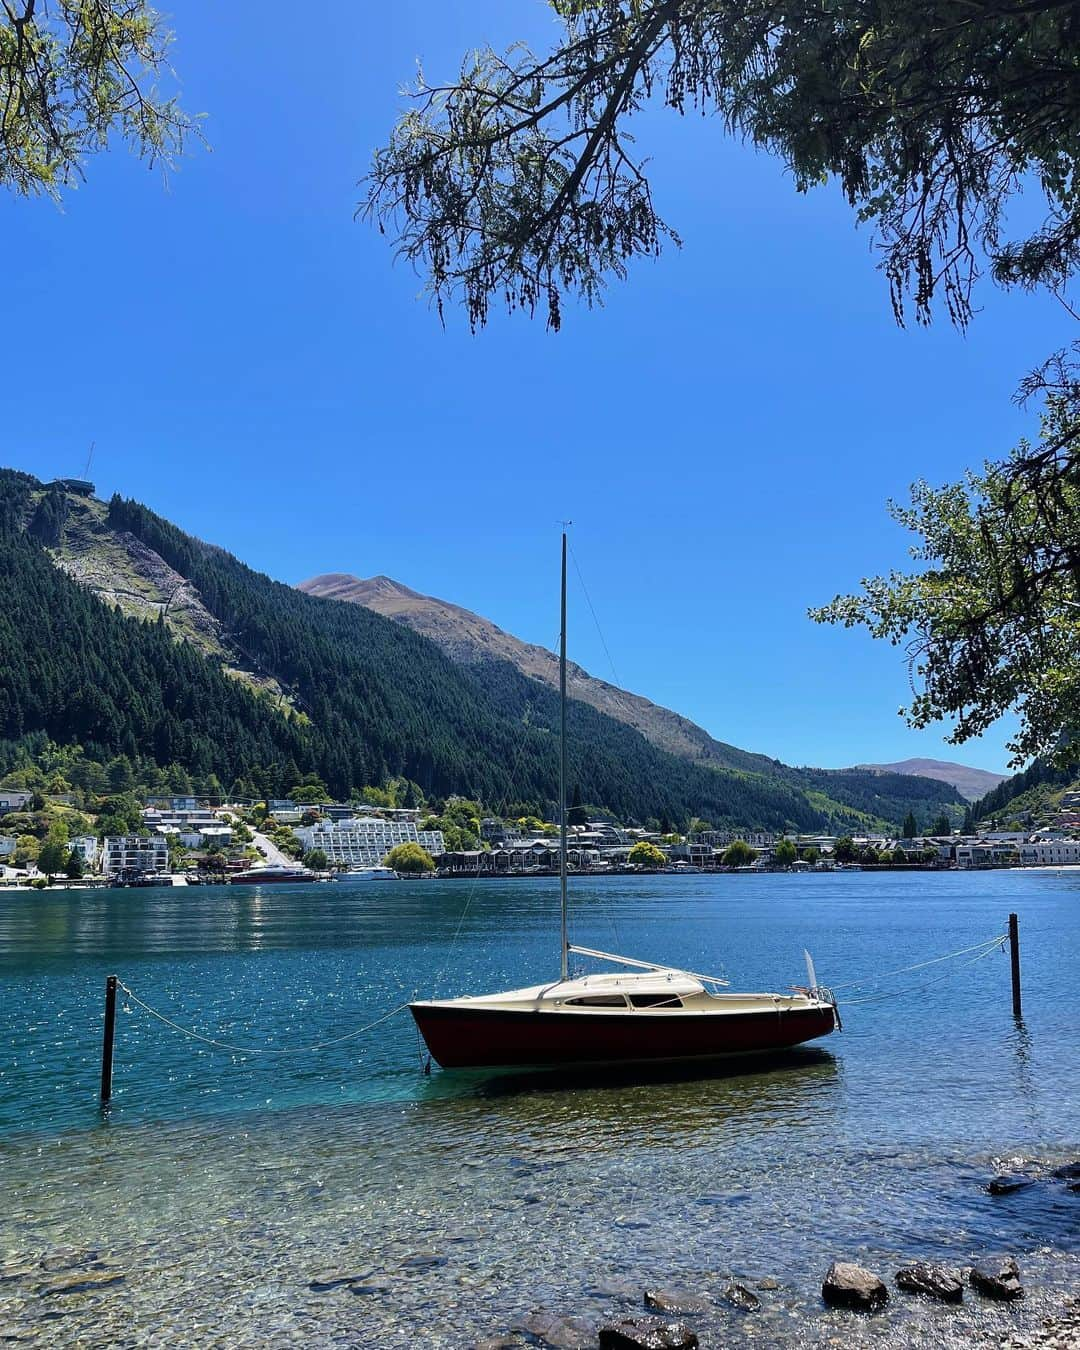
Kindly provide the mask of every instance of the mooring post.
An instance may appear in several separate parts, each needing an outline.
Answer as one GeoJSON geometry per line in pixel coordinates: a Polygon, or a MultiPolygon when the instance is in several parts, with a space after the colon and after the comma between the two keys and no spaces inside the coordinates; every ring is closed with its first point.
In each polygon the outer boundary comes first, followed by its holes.
{"type": "Polygon", "coordinates": [[[111,1098],[113,1058],[116,1009],[117,979],[116,975],[109,975],[106,982],[106,987],[102,1055],[100,1099],[101,1108],[107,1107],[111,1098]]]}
{"type": "Polygon", "coordinates": [[[1018,929],[1018,917],[1016,913],[1010,913],[1008,925],[1011,965],[1011,973],[1013,1014],[1016,1019],[1022,1018],[1020,963],[1018,929]]]}

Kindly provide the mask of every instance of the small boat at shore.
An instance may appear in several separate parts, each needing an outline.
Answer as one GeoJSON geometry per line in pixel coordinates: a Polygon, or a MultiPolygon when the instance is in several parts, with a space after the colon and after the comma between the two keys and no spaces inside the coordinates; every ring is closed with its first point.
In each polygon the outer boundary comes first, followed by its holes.
{"type": "Polygon", "coordinates": [[[351,867],[342,872],[337,872],[338,881],[400,881],[401,879],[392,867],[351,867]]]}
{"type": "Polygon", "coordinates": [[[808,986],[789,993],[728,993],[723,979],[569,944],[567,921],[566,686],[566,534],[562,539],[560,664],[560,825],[561,969],[557,980],[495,994],[411,1002],[410,1010],[433,1059],[444,1068],[553,1068],[589,1065],[611,1068],[629,1064],[722,1059],[726,1057],[782,1051],[830,1033],[840,1024],[832,993],[818,986],[812,962],[807,954],[808,986]],[[570,975],[570,954],[626,968],[617,972],[570,975]]]}

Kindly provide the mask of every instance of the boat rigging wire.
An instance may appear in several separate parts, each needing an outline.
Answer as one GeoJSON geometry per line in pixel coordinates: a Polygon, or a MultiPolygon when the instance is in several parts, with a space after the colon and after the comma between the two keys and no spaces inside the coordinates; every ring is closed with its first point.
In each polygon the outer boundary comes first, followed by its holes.
{"type": "Polygon", "coordinates": [[[144,1001],[122,981],[117,978],[117,986],[131,1002],[135,1003],[147,1013],[175,1031],[217,1049],[243,1055],[283,1055],[315,1052],[358,1038],[408,1008],[408,1002],[400,1004],[369,1023],[351,1032],[318,1043],[291,1047],[243,1047],[212,1038],[180,1024],[159,1011],[144,1001]]]}
{"type": "MultiPolygon", "coordinates": [[[[976,956],[930,981],[915,987],[877,993],[858,998],[844,1000],[844,1006],[848,1007],[894,999],[906,994],[919,993],[950,979],[964,969],[1004,949],[1004,943],[1008,940],[1007,936],[994,940],[992,944],[983,946],[976,956]]],[[[950,958],[944,957],[921,964],[928,965],[950,958]]]]}
{"type": "MultiPolygon", "coordinates": [[[[840,983],[833,983],[829,986],[833,991],[862,988],[869,984],[873,985],[892,976],[909,973],[952,959],[985,949],[992,950],[1003,945],[1008,939],[1007,933],[963,949],[905,967],[876,974],[863,976],[858,980],[840,983]]],[[[845,1002],[850,1004],[859,1000],[846,999],[845,1002]]]]}

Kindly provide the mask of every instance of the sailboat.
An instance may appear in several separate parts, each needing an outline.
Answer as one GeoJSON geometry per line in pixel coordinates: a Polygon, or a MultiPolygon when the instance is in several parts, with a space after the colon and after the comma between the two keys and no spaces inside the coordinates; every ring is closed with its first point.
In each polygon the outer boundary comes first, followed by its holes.
{"type": "Polygon", "coordinates": [[[807,953],[808,985],[786,993],[727,993],[728,980],[574,945],[569,942],[567,894],[566,582],[567,536],[562,533],[560,660],[560,875],[561,927],[559,976],[542,984],[493,994],[412,1002],[409,1009],[433,1058],[442,1068],[566,1068],[590,1065],[612,1068],[630,1064],[722,1059],[726,1057],[784,1050],[831,1033],[840,1023],[831,991],[818,987],[812,961],[807,953]],[[571,954],[622,968],[608,973],[570,974],[571,954]]]}

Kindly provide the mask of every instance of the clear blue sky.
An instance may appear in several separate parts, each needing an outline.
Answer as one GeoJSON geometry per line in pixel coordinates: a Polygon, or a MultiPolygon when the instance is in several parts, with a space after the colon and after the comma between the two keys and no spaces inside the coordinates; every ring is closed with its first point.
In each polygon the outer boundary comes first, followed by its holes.
{"type": "MultiPolygon", "coordinates": [[[[552,17],[541,0],[400,0],[396,4],[323,6],[309,22],[281,5],[176,3],[170,7],[186,107],[203,112],[212,154],[196,148],[167,183],[122,152],[90,162],[88,182],[58,210],[48,202],[0,201],[6,253],[6,463],[46,476],[81,473],[91,441],[99,492],[123,491],[288,583],[329,570],[384,574],[479,611],[524,638],[550,644],[557,628],[557,520],[575,520],[575,545],[621,683],[692,717],[720,738],[794,762],[830,765],[932,754],[1003,769],[1005,731],[954,751],[937,731],[915,734],[895,714],[908,695],[903,655],[856,632],[821,630],[805,619],[806,608],[904,561],[906,540],[886,518],[885,501],[919,475],[942,482],[1010,446],[1032,422],[1009,403],[1017,379],[1067,336],[1067,316],[1049,300],[982,291],[982,309],[966,338],[949,327],[897,330],[868,242],[833,189],[799,197],[779,164],[727,139],[718,121],[658,112],[642,124],[659,206],[686,243],[612,287],[602,310],[568,308],[560,335],[524,318],[500,318],[476,338],[456,313],[442,329],[407,268],[394,265],[386,239],[353,218],[359,176],[389,130],[418,57],[431,78],[451,76],[468,47],[529,35],[542,44],[552,17]]],[[[571,653],[601,677],[613,673],[583,601],[574,599],[571,653]]]]}

